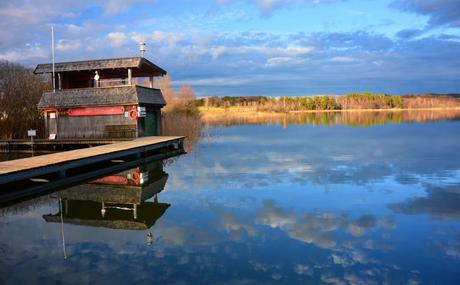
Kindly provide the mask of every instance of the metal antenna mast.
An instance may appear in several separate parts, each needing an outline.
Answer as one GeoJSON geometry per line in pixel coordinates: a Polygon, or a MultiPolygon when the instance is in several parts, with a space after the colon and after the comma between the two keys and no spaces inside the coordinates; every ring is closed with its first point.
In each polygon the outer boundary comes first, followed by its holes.
{"type": "Polygon", "coordinates": [[[55,53],[54,36],[54,28],[55,27],[51,26],[51,38],[52,44],[51,42],[52,48],[52,73],[53,89],[53,93],[54,93],[56,88],[55,79],[55,53]]]}

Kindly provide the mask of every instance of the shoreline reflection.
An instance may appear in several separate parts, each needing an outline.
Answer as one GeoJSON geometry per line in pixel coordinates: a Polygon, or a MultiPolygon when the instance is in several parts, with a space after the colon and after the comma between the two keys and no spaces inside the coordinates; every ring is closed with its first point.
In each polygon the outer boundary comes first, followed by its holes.
{"type": "Polygon", "coordinates": [[[295,125],[331,126],[342,125],[353,127],[368,127],[393,123],[397,124],[404,123],[413,123],[430,122],[452,120],[460,120],[460,109],[432,110],[415,110],[400,110],[396,111],[392,110],[368,111],[354,111],[340,112],[336,111],[324,112],[288,113],[260,113],[256,112],[226,113],[203,113],[203,119],[206,124],[211,127],[215,127],[220,126],[227,127],[243,125],[278,125],[284,127],[295,125]]]}

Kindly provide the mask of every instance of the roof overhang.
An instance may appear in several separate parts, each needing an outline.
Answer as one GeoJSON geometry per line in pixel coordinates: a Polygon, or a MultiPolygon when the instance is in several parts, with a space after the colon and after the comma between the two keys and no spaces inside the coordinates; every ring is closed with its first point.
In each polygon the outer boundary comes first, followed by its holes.
{"type": "MultiPolygon", "coordinates": [[[[163,76],[167,74],[165,70],[143,57],[131,57],[127,58],[119,58],[107,59],[91,60],[68,62],[63,62],[55,63],[55,73],[70,72],[93,71],[98,70],[98,71],[107,70],[126,69],[130,68],[134,70],[137,76],[163,76]]],[[[34,71],[34,74],[39,74],[52,73],[53,71],[52,63],[47,63],[45,64],[38,64],[34,71]]]]}
{"type": "Polygon", "coordinates": [[[70,89],[56,90],[56,92],[44,92],[37,106],[38,109],[59,108],[88,107],[89,106],[108,106],[133,104],[154,105],[161,107],[166,105],[165,99],[162,95],[161,90],[132,85],[130,86],[109,87],[99,88],[90,88],[70,89]]]}

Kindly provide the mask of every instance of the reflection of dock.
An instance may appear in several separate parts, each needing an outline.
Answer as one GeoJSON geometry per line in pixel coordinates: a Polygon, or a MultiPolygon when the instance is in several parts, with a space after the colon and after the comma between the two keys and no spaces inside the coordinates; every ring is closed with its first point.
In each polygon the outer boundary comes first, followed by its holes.
{"type": "Polygon", "coordinates": [[[163,190],[166,184],[168,176],[163,170],[161,160],[114,175],[104,177],[88,183],[72,187],[52,195],[59,199],[59,213],[44,215],[43,218],[48,222],[53,222],[119,229],[140,230],[149,229],[164,213],[170,205],[158,202],[157,194],[163,190]],[[145,201],[153,197],[153,201],[145,201]]]}
{"type": "Polygon", "coordinates": [[[40,191],[48,190],[52,187],[60,187],[75,183],[132,167],[144,161],[152,161],[184,153],[183,144],[184,137],[146,137],[129,141],[95,147],[16,160],[0,162],[0,186],[2,190],[0,200],[5,201],[15,199],[28,194],[34,194],[40,191]]]}

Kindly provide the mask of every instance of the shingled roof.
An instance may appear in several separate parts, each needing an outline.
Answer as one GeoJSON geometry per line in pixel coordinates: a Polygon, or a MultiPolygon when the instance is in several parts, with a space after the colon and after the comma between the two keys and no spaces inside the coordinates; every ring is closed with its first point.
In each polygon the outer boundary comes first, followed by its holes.
{"type": "Polygon", "coordinates": [[[99,88],[88,88],[72,89],[56,90],[56,92],[47,92],[43,94],[38,104],[38,109],[51,108],[64,108],[88,106],[122,105],[127,104],[147,104],[163,106],[167,104],[166,103],[159,89],[155,89],[132,85],[133,86],[126,86],[99,88]]]}
{"type": "MultiPolygon", "coordinates": [[[[115,69],[124,68],[128,68],[147,69],[156,74],[161,75],[165,75],[168,73],[166,71],[145,58],[143,57],[130,57],[128,58],[118,58],[108,59],[90,60],[69,62],[65,62],[55,63],[55,72],[85,71],[94,70],[115,69]]],[[[46,64],[38,64],[34,71],[35,74],[52,73],[52,66],[51,62],[46,64]]]]}

